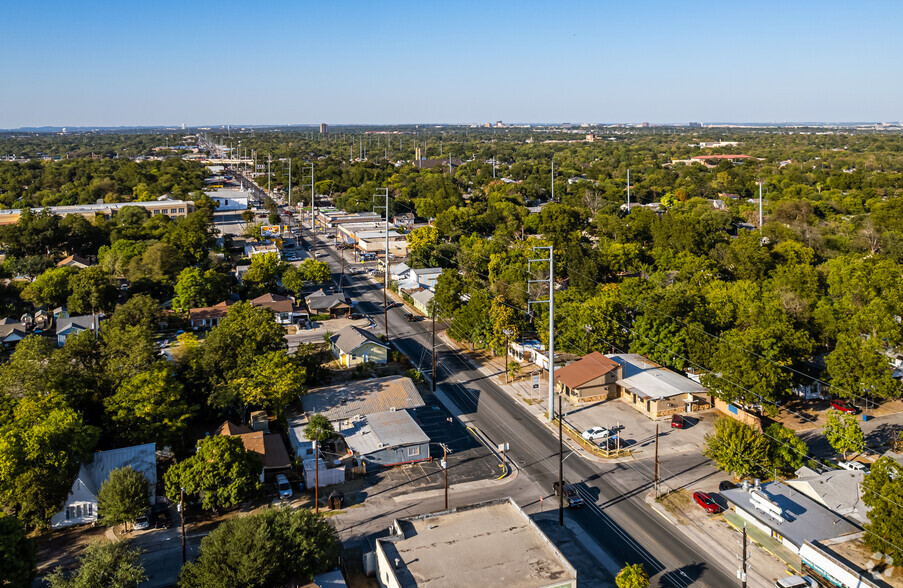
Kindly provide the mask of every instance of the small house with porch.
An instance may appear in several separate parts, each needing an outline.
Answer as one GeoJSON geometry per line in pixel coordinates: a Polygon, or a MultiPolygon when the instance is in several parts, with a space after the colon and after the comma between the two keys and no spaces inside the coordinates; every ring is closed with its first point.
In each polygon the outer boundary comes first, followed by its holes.
{"type": "Polygon", "coordinates": [[[333,353],[342,366],[351,367],[363,363],[385,364],[388,360],[388,346],[370,331],[352,325],[344,328],[330,337],[330,346],[333,353]]]}

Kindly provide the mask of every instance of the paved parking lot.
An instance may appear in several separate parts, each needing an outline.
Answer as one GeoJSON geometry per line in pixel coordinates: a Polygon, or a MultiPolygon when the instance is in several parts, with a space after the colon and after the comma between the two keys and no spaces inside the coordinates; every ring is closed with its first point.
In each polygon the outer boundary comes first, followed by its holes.
{"type": "Polygon", "coordinates": [[[595,426],[610,427],[620,426],[622,445],[631,449],[636,459],[654,458],[655,431],[656,423],[659,427],[659,450],[660,458],[669,455],[701,452],[705,434],[711,431],[715,413],[711,410],[685,415],[686,429],[672,429],[670,419],[653,421],[620,400],[612,400],[586,406],[575,407],[564,405],[565,422],[575,429],[581,432],[595,426]]]}

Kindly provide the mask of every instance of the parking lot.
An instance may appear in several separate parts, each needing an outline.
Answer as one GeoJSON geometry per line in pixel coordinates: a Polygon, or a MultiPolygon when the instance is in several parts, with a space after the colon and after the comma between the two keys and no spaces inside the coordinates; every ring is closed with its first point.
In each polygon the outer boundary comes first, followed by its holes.
{"type": "Polygon", "coordinates": [[[672,429],[670,419],[653,421],[620,400],[610,400],[586,406],[575,407],[564,405],[565,418],[564,422],[573,428],[582,432],[594,427],[620,427],[621,446],[630,449],[636,459],[654,458],[655,432],[657,424],[659,428],[659,456],[689,453],[702,451],[705,434],[711,431],[715,414],[714,410],[693,413],[684,415],[685,429],[672,429]]]}

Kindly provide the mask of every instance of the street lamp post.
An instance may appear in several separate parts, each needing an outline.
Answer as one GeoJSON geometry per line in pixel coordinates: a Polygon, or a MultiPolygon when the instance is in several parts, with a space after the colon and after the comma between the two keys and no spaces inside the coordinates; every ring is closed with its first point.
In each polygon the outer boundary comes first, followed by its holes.
{"type": "Polygon", "coordinates": [[[586,331],[586,335],[585,348],[584,355],[587,355],[589,351],[589,342],[590,334],[593,330],[592,326],[588,324],[587,323],[584,327],[586,331]]]}

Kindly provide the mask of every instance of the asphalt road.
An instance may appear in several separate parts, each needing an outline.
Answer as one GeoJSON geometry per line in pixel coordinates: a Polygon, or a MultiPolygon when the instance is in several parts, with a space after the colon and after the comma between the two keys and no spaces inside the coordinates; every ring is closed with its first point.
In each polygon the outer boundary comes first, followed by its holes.
{"type": "MultiPolygon", "coordinates": [[[[565,481],[576,483],[588,506],[569,515],[618,562],[643,563],[655,582],[662,586],[710,586],[720,588],[736,584],[733,574],[734,561],[716,561],[711,555],[703,553],[645,504],[643,498],[651,487],[651,476],[644,479],[643,472],[634,466],[622,464],[601,464],[581,459],[565,459],[564,472],[565,481]]],[[[554,435],[514,400],[470,364],[469,360],[455,351],[442,346],[438,350],[439,372],[438,383],[446,394],[494,443],[506,442],[510,444],[509,456],[517,463],[521,471],[535,481],[548,495],[558,475],[558,442],[554,435]]],[[[391,342],[425,372],[430,370],[430,321],[410,323],[403,319],[404,308],[388,310],[388,328],[391,342]]],[[[377,321],[376,334],[384,333],[382,295],[381,288],[363,276],[345,275],[346,292],[358,302],[360,311],[370,315],[377,321]]],[[[685,471],[703,464],[705,460],[697,456],[695,460],[684,457],[666,467],[685,471]]],[[[335,272],[339,269],[340,259],[336,250],[329,249],[329,260],[335,272]]]]}

